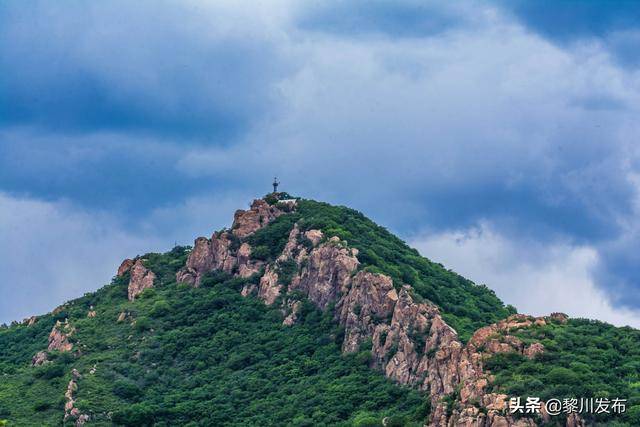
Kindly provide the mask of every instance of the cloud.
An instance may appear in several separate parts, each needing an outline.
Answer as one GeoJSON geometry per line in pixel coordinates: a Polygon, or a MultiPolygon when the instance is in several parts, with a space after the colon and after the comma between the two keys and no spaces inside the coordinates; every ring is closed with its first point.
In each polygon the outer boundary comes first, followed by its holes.
{"type": "Polygon", "coordinates": [[[411,0],[399,2],[395,2],[384,0],[376,0],[365,3],[344,1],[312,3],[298,13],[297,24],[303,29],[350,35],[381,34],[394,37],[421,37],[435,35],[463,24],[467,24],[472,21],[465,7],[461,4],[411,0]]]}
{"type": "Polygon", "coordinates": [[[113,1],[105,3],[68,2],[56,3],[34,1],[27,7],[22,3],[4,2],[0,10],[0,91],[10,102],[0,102],[0,123],[9,126],[27,125],[57,132],[123,131],[202,140],[222,143],[247,130],[257,118],[273,114],[276,107],[272,82],[289,67],[285,57],[267,31],[266,18],[252,23],[244,9],[227,7],[224,3],[174,2],[139,2],[113,1]],[[247,25],[229,25],[240,21],[247,25]]]}
{"type": "Polygon", "coordinates": [[[239,204],[269,191],[271,177],[279,175],[284,191],[354,207],[406,238],[420,232],[435,235],[473,229],[488,221],[493,232],[511,242],[523,242],[558,251],[582,272],[589,265],[589,281],[616,306],[639,307],[640,301],[623,296],[638,289],[635,257],[638,210],[638,152],[635,148],[640,106],[640,80],[632,68],[621,66],[608,43],[618,37],[621,46],[635,36],[636,27],[610,22],[596,38],[577,37],[565,42],[536,29],[505,4],[373,1],[367,8],[348,2],[303,4],[290,2],[125,2],[54,4],[42,2],[2,4],[0,16],[0,120],[0,190],[49,206],[66,200],[92,224],[107,210],[120,231],[188,243],[195,234],[209,234],[239,204]]]}
{"type": "Polygon", "coordinates": [[[47,312],[66,301],[94,290],[110,281],[122,259],[150,252],[169,250],[174,244],[191,245],[196,236],[210,236],[212,232],[230,226],[236,209],[245,207],[249,194],[226,194],[192,197],[176,205],[155,209],[142,219],[127,218],[128,224],[111,212],[84,211],[69,201],[61,200],[49,202],[0,192],[0,275],[4,279],[0,289],[0,324],[22,319],[34,314],[47,312]]]}
{"type": "MultiPolygon", "coordinates": [[[[189,151],[180,161],[179,168],[204,177],[232,176],[239,158],[243,169],[254,171],[248,180],[269,179],[264,166],[278,170],[285,187],[302,188],[305,195],[353,206],[405,236],[427,227],[433,233],[472,228],[489,218],[498,232],[512,239],[525,239],[552,248],[559,239],[574,247],[586,247],[595,252],[599,270],[617,275],[615,264],[602,252],[615,241],[622,245],[627,229],[624,224],[636,217],[636,186],[630,177],[637,168],[637,154],[633,148],[639,102],[638,81],[634,74],[617,66],[604,49],[594,46],[568,51],[514,23],[498,11],[488,11],[471,31],[462,26],[427,38],[355,38],[343,31],[306,33],[298,49],[305,54],[299,70],[279,85],[288,107],[279,119],[246,135],[242,143],[231,147],[199,147],[189,151]]],[[[600,274],[592,274],[589,280],[610,298],[619,291],[600,274]]],[[[638,306],[631,299],[611,298],[612,303],[638,306]]],[[[639,286],[633,282],[627,290],[639,286]]]]}
{"type": "Polygon", "coordinates": [[[461,231],[415,236],[410,243],[424,255],[444,264],[460,273],[494,289],[499,297],[507,303],[513,304],[522,312],[535,315],[546,315],[555,311],[564,312],[574,317],[596,318],[621,326],[640,327],[640,311],[616,308],[604,292],[594,283],[594,272],[599,261],[597,249],[587,246],[575,246],[565,242],[543,245],[535,241],[513,241],[498,233],[486,222],[477,227],[461,231]]]}
{"type": "Polygon", "coordinates": [[[0,193],[0,221],[2,225],[0,235],[0,274],[3,278],[0,301],[0,323],[20,319],[38,313],[45,313],[65,301],[79,296],[109,282],[122,259],[165,246],[163,242],[154,236],[125,232],[117,220],[107,214],[97,215],[88,215],[75,209],[73,205],[63,201],[52,203],[0,193]]]}
{"type": "Polygon", "coordinates": [[[635,0],[620,0],[613,2],[583,1],[573,2],[557,2],[522,0],[498,1],[494,2],[510,12],[526,26],[536,32],[559,44],[570,45],[585,43],[599,43],[606,47],[621,64],[635,67],[639,65],[637,52],[640,45],[640,39],[638,29],[638,23],[640,19],[640,5],[635,0]]]}

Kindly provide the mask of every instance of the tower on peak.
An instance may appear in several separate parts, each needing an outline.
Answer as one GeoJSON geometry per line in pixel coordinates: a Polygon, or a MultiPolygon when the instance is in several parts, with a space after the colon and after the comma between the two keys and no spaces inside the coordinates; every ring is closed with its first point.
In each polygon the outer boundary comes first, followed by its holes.
{"type": "Polygon", "coordinates": [[[278,186],[280,183],[277,178],[278,177],[274,177],[274,180],[272,184],[273,186],[273,193],[277,193],[277,190],[278,186]]]}

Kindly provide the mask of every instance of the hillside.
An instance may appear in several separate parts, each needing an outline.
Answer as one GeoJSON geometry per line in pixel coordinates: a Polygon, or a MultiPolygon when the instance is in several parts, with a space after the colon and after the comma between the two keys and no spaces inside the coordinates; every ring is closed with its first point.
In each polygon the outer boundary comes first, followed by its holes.
{"type": "Polygon", "coordinates": [[[196,240],[193,248],[178,247],[164,254],[147,254],[124,262],[109,285],[63,305],[51,313],[0,329],[0,419],[13,426],[54,425],[309,425],[383,425],[447,425],[583,425],[594,422],[631,426],[640,425],[640,331],[582,319],[569,319],[560,313],[538,318],[516,314],[515,308],[505,306],[488,287],[480,286],[432,262],[357,211],[308,200],[292,200],[287,194],[271,194],[235,214],[233,227],[196,240]],[[511,417],[506,407],[507,396],[539,396],[544,402],[550,398],[591,397],[628,399],[626,413],[511,417]]]}

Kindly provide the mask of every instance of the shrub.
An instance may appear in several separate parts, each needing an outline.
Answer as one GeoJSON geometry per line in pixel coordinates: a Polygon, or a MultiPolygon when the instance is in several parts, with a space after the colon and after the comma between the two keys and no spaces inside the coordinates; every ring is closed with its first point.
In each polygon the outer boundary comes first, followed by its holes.
{"type": "Polygon", "coordinates": [[[379,418],[368,413],[362,413],[355,416],[352,423],[352,427],[379,427],[383,424],[379,418]]]}
{"type": "Polygon", "coordinates": [[[128,427],[147,426],[153,425],[155,419],[153,410],[150,406],[143,404],[135,404],[124,408],[114,413],[112,419],[115,424],[123,425],[128,427]]]}
{"type": "Polygon", "coordinates": [[[166,300],[160,300],[155,302],[151,310],[150,311],[150,315],[153,317],[162,317],[170,313],[171,311],[171,307],[169,304],[166,300]]]}
{"type": "Polygon", "coordinates": [[[136,321],[134,328],[137,332],[143,332],[148,330],[151,329],[151,320],[146,317],[139,317],[136,321]]]}
{"type": "Polygon", "coordinates": [[[65,374],[63,365],[56,363],[46,363],[37,369],[34,374],[35,376],[46,380],[54,378],[61,377],[65,374]]]}
{"type": "Polygon", "coordinates": [[[142,395],[142,390],[134,383],[130,381],[124,380],[120,380],[115,383],[113,387],[113,393],[117,396],[130,401],[137,401],[142,395]]]}

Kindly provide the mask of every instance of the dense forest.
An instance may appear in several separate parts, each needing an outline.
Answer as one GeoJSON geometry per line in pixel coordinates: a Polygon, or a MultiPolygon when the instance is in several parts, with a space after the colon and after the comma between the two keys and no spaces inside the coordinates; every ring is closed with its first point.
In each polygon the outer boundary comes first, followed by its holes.
{"type": "MultiPolygon", "coordinates": [[[[144,255],[145,265],[158,276],[154,288],[145,290],[133,303],[126,298],[129,273],[113,279],[111,283],[38,318],[34,325],[16,324],[0,328],[0,420],[10,426],[61,426],[66,390],[74,368],[81,372],[74,395],[76,407],[91,416],[91,425],[163,426],[186,425],[211,425],[380,426],[384,418],[387,426],[422,426],[431,409],[426,394],[391,382],[380,372],[370,368],[370,352],[365,349],[345,356],[340,350],[343,333],[328,310],[323,312],[307,301],[303,304],[297,325],[282,326],[283,313],[275,306],[269,307],[256,297],[239,295],[244,284],[258,282],[259,274],[244,279],[220,272],[209,273],[198,288],[176,283],[176,273],[184,264],[191,248],[178,246],[168,253],[144,255]],[[66,320],[76,328],[71,338],[76,352],[50,352],[51,363],[31,367],[32,356],[47,347],[47,338],[55,322],[66,320]]],[[[517,354],[498,354],[486,363],[495,377],[494,389],[514,396],[565,397],[619,397],[628,399],[628,410],[624,415],[599,414],[594,420],[628,426],[640,425],[640,331],[582,319],[572,319],[566,324],[551,323],[518,332],[524,342],[540,340],[547,350],[532,360],[517,354]]],[[[503,304],[489,288],[480,286],[429,260],[355,210],[302,199],[293,213],[282,215],[247,239],[254,249],[253,256],[271,261],[281,253],[294,222],[303,230],[321,229],[326,236],[338,236],[359,250],[360,268],[389,275],[397,287],[410,283],[419,297],[437,303],[444,317],[465,342],[476,329],[507,317],[516,310],[503,304]]]]}

